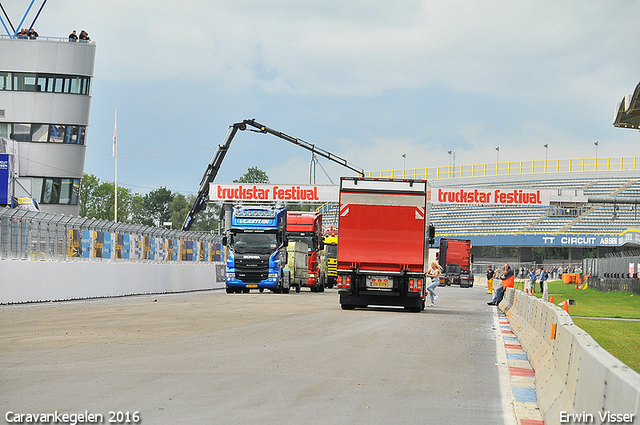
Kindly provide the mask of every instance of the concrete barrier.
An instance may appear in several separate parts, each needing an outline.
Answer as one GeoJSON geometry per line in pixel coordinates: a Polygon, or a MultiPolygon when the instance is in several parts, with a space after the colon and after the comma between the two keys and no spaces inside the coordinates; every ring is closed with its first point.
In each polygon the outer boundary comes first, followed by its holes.
{"type": "Polygon", "coordinates": [[[71,262],[3,260],[0,263],[0,304],[52,301],[144,294],[176,292],[224,288],[224,269],[219,270],[223,263],[191,263],[177,264],[173,263],[97,262],[82,261],[71,262]]]}
{"type": "Polygon", "coordinates": [[[519,290],[508,289],[500,306],[510,320],[511,327],[528,356],[535,371],[538,403],[544,415],[546,424],[575,423],[640,423],[640,375],[605,350],[589,335],[574,324],[571,318],[565,311],[554,305],[530,296],[519,290]],[[569,415],[583,415],[581,420],[569,415]],[[606,414],[617,415],[607,419],[606,414]]]}

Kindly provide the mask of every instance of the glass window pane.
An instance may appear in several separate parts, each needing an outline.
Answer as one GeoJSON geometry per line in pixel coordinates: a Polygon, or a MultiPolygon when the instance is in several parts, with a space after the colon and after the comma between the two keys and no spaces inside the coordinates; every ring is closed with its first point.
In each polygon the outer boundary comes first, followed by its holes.
{"type": "Polygon", "coordinates": [[[79,129],[79,136],[78,143],[82,145],[86,144],[85,143],[85,137],[86,127],[84,126],[80,126],[79,129]]]}
{"type": "Polygon", "coordinates": [[[13,123],[13,130],[10,136],[13,139],[20,142],[31,141],[31,124],[25,124],[13,123]]]}
{"type": "Polygon", "coordinates": [[[67,77],[65,78],[64,79],[64,87],[63,92],[66,93],[70,93],[70,80],[72,80],[68,77],[67,77]]]}
{"type": "Polygon", "coordinates": [[[59,203],[62,204],[69,204],[71,200],[71,194],[73,183],[73,179],[61,179],[60,194],[59,203]]]}
{"type": "Polygon", "coordinates": [[[9,138],[10,134],[10,124],[8,123],[0,123],[0,137],[2,137],[9,138]]]}
{"type": "Polygon", "coordinates": [[[41,203],[46,204],[51,203],[52,192],[53,188],[53,183],[51,179],[44,179],[43,186],[42,196],[42,200],[41,203]]]}
{"type": "Polygon", "coordinates": [[[47,142],[48,140],[48,125],[44,124],[32,124],[31,128],[32,132],[31,140],[33,141],[42,142],[47,142]]]}
{"type": "Polygon", "coordinates": [[[54,90],[55,82],[55,78],[54,76],[51,76],[47,77],[47,86],[46,88],[47,92],[53,92],[54,90]]]}
{"type": "Polygon", "coordinates": [[[32,197],[36,199],[37,202],[42,203],[42,199],[43,179],[41,178],[33,178],[32,181],[32,197]]]}
{"type": "Polygon", "coordinates": [[[88,77],[87,77],[85,94],[89,95],[90,93],[91,79],[88,77]]]}
{"type": "Polygon", "coordinates": [[[50,203],[59,203],[60,193],[61,179],[57,178],[53,178],[55,179],[46,179],[52,181],[52,186],[50,203]]]}
{"type": "Polygon", "coordinates": [[[77,144],[78,142],[78,126],[68,126],[67,129],[67,143],[77,144]]]}
{"type": "Polygon", "coordinates": [[[87,77],[83,77],[82,80],[81,94],[85,95],[88,94],[88,81],[87,77]]]}
{"type": "Polygon", "coordinates": [[[53,143],[63,143],[65,134],[65,126],[59,125],[50,125],[50,136],[49,141],[53,143]]]}
{"type": "Polygon", "coordinates": [[[73,184],[72,188],[71,201],[70,203],[73,205],[77,205],[78,203],[78,198],[80,183],[80,179],[73,179],[73,184]]]}
{"type": "Polygon", "coordinates": [[[37,79],[37,84],[36,91],[41,92],[46,92],[46,87],[47,79],[45,76],[39,75],[37,79]]]}
{"type": "Polygon", "coordinates": [[[23,91],[35,91],[36,83],[36,75],[33,73],[13,73],[14,79],[13,84],[14,82],[14,90],[23,91]]]}
{"type": "Polygon", "coordinates": [[[11,90],[11,81],[12,77],[10,72],[0,72],[0,90],[11,90]]]}
{"type": "Polygon", "coordinates": [[[54,91],[57,93],[61,93],[63,92],[63,88],[64,78],[60,77],[56,77],[55,80],[55,86],[54,91]]]}

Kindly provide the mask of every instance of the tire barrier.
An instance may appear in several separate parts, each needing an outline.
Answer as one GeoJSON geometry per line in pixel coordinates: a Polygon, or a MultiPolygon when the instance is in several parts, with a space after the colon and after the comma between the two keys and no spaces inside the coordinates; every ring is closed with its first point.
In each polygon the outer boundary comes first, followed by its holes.
{"type": "Polygon", "coordinates": [[[574,324],[568,313],[554,305],[528,295],[521,291],[508,288],[500,307],[506,314],[535,371],[538,403],[544,415],[546,424],[575,423],[631,423],[640,418],[640,375],[605,350],[588,334],[574,324]]]}

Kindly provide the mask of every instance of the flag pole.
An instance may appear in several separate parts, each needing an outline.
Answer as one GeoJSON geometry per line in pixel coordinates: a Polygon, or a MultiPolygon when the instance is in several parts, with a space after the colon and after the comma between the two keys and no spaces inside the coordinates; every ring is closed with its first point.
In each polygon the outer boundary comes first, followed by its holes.
{"type": "Polygon", "coordinates": [[[115,194],[114,215],[114,222],[118,222],[118,194],[117,171],[118,168],[117,163],[117,157],[118,159],[117,152],[117,107],[115,110],[115,124],[113,138],[113,155],[115,159],[115,180],[114,184],[115,188],[115,194]]]}

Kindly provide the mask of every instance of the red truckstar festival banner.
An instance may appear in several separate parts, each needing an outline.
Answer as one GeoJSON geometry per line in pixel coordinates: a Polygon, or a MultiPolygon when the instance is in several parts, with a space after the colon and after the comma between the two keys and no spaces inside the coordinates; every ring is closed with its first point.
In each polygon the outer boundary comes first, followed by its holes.
{"type": "Polygon", "coordinates": [[[211,183],[209,193],[209,197],[210,201],[231,201],[244,200],[272,202],[280,201],[301,202],[338,202],[339,198],[339,186],[323,185],[289,185],[285,184],[279,185],[242,183],[244,184],[217,184],[211,183]]]}
{"type": "Polygon", "coordinates": [[[445,188],[430,188],[430,202],[434,204],[463,204],[508,205],[549,205],[553,190],[521,189],[471,188],[467,187],[463,188],[456,188],[449,187],[445,188]]]}

